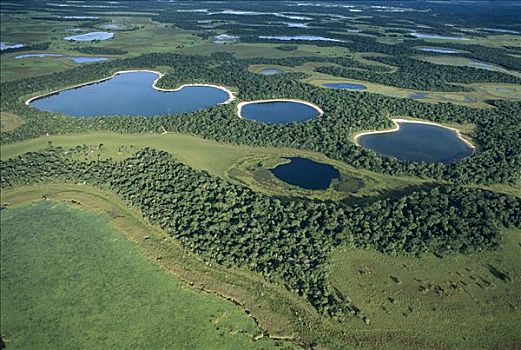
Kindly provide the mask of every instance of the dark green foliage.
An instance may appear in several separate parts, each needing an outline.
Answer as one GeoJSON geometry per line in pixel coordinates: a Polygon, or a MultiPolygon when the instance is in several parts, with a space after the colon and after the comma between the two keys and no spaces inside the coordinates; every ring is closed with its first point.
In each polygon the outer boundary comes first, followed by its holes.
{"type": "MultiPolygon", "coordinates": [[[[146,149],[119,163],[110,160],[87,162],[74,161],[69,155],[75,152],[52,148],[40,153],[30,153],[1,163],[1,187],[6,187],[43,182],[59,182],[86,183],[112,190],[136,207],[153,223],[161,227],[178,239],[188,248],[212,261],[229,266],[242,266],[261,273],[270,280],[283,283],[291,290],[305,297],[321,312],[335,316],[341,316],[348,312],[364,317],[357,308],[349,303],[327,284],[327,269],[325,264],[332,249],[341,244],[350,244],[360,247],[371,247],[389,254],[409,254],[465,252],[496,247],[499,243],[498,226],[521,226],[521,199],[481,190],[449,186],[438,186],[426,191],[415,192],[398,199],[379,200],[363,206],[348,206],[344,204],[303,201],[281,201],[228,182],[202,171],[196,171],[174,160],[172,156],[164,152],[146,149]]],[[[76,152],[81,152],[82,148],[78,146],[76,152]]]]}
{"type": "Polygon", "coordinates": [[[41,42],[43,43],[38,43],[32,44],[17,48],[8,48],[0,51],[0,55],[2,54],[16,52],[22,51],[41,50],[47,50],[50,45],[50,42],[41,42]]]}
{"type": "Polygon", "coordinates": [[[76,49],[76,50],[82,53],[89,54],[96,54],[104,55],[102,54],[111,55],[123,55],[128,53],[129,52],[121,49],[112,48],[108,47],[80,47],[76,49]]]}
{"type": "Polygon", "coordinates": [[[445,65],[437,65],[432,63],[420,61],[406,56],[398,56],[396,57],[371,57],[370,59],[390,65],[398,67],[397,72],[382,74],[372,71],[364,71],[342,67],[318,67],[316,71],[323,73],[354,79],[366,80],[399,87],[404,88],[437,91],[469,91],[471,90],[459,85],[450,84],[453,83],[497,82],[517,84],[521,83],[521,79],[508,74],[469,67],[460,67],[445,65]]]}
{"type": "MultiPolygon", "coordinates": [[[[376,94],[341,91],[315,87],[298,81],[299,73],[264,76],[249,72],[247,66],[256,63],[299,65],[303,59],[250,59],[240,60],[227,53],[217,53],[210,57],[169,54],[148,54],[133,58],[91,65],[45,76],[2,83],[0,87],[2,98],[2,110],[10,111],[23,117],[27,123],[12,132],[2,134],[2,143],[18,141],[47,133],[51,134],[100,130],[111,130],[121,132],[162,132],[163,130],[194,134],[210,139],[237,144],[300,148],[320,152],[332,158],[342,160],[356,167],[394,175],[409,175],[447,180],[456,183],[515,183],[519,179],[521,166],[521,102],[489,102],[497,107],[489,110],[465,107],[446,103],[428,104],[406,99],[391,98],[376,94]],[[118,70],[146,68],[152,66],[174,66],[173,71],[165,75],[158,83],[163,88],[173,88],[182,84],[195,82],[220,84],[237,88],[239,98],[245,100],[279,98],[295,98],[310,101],[321,107],[325,113],[322,117],[298,124],[280,125],[268,125],[238,118],[235,104],[217,106],[210,109],[187,114],[154,118],[73,118],[54,113],[42,112],[26,106],[21,101],[22,96],[40,91],[53,91],[65,85],[72,85],[105,77],[118,70]],[[353,144],[348,135],[358,130],[387,128],[393,126],[387,116],[404,115],[439,122],[475,123],[478,131],[473,135],[479,146],[477,154],[457,163],[449,165],[403,161],[390,157],[382,157],[371,151],[353,144]]],[[[333,57],[330,61],[339,64],[352,64],[349,58],[333,57]]],[[[361,67],[369,69],[368,65],[357,63],[361,67]]]]}

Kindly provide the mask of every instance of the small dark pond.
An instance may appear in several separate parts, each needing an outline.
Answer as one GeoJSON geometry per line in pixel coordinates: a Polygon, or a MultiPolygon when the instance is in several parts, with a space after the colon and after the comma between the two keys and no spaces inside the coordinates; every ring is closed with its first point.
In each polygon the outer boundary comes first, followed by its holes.
{"type": "Polygon", "coordinates": [[[277,177],[277,178],[292,185],[298,186],[302,188],[313,190],[322,190],[326,189],[330,186],[332,179],[340,177],[339,171],[334,167],[330,165],[313,161],[309,159],[300,157],[289,157],[290,162],[285,164],[279,165],[270,171],[277,177]]]}
{"type": "Polygon", "coordinates": [[[359,137],[358,142],[362,146],[368,148],[384,156],[392,156],[403,160],[412,161],[421,161],[435,163],[452,163],[471,155],[473,153],[473,149],[459,138],[455,132],[449,129],[439,126],[410,122],[405,123],[399,123],[400,127],[399,131],[384,133],[363,135],[359,137]]]}
{"type": "Polygon", "coordinates": [[[261,76],[262,75],[268,75],[266,76],[273,75],[279,74],[284,72],[283,71],[277,68],[265,68],[260,71],[261,76]]]}
{"type": "Polygon", "coordinates": [[[329,88],[339,89],[343,89],[362,90],[366,90],[367,88],[368,87],[362,84],[352,83],[326,83],[322,85],[329,88]]]}
{"type": "Polygon", "coordinates": [[[225,91],[218,88],[206,86],[187,86],[178,91],[165,92],[154,89],[152,85],[158,74],[151,72],[138,71],[118,74],[114,77],[104,81],[66,90],[34,100],[29,105],[41,110],[64,113],[69,115],[85,117],[102,116],[153,116],[187,112],[208,108],[228,100],[229,96],[225,91]]]}
{"type": "Polygon", "coordinates": [[[320,115],[320,112],[315,108],[304,103],[293,101],[275,101],[271,102],[254,102],[243,105],[241,109],[241,115],[243,118],[271,124],[282,124],[294,122],[301,122],[311,119],[320,115]]]}

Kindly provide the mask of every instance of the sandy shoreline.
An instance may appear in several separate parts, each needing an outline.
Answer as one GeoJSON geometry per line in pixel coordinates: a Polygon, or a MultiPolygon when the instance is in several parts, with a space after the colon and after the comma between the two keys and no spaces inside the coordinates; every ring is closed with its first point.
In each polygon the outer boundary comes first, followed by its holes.
{"type": "Polygon", "coordinates": [[[157,86],[157,82],[165,75],[163,73],[156,71],[144,69],[139,69],[137,70],[124,70],[118,71],[111,75],[111,76],[88,82],[75,85],[68,87],[63,88],[52,92],[43,94],[30,98],[25,101],[25,104],[29,106],[31,102],[37,99],[41,98],[58,93],[62,91],[77,88],[83,86],[94,84],[100,82],[111,79],[120,74],[123,74],[137,72],[147,72],[156,74],[159,76],[152,82],[152,88],[153,88],[159,91],[168,92],[173,92],[181,90],[185,87],[194,86],[204,86],[216,88],[220,89],[224,91],[228,94],[228,99],[225,101],[218,104],[227,104],[233,101],[236,97],[233,92],[226,88],[222,86],[217,85],[200,83],[188,84],[184,84],[177,88],[173,89],[167,89],[161,88],[157,86]]]}
{"type": "Polygon", "coordinates": [[[399,123],[414,123],[421,124],[432,125],[440,127],[451,130],[451,131],[455,132],[458,138],[472,149],[475,150],[476,146],[469,141],[463,137],[460,131],[454,128],[442,125],[434,122],[426,121],[421,121],[405,119],[396,118],[391,120],[396,126],[392,129],[362,132],[354,135],[353,140],[356,145],[361,146],[357,140],[362,136],[367,135],[387,133],[397,132],[400,128],[399,123]]]}
{"type": "Polygon", "coordinates": [[[304,104],[309,106],[317,110],[319,113],[318,117],[322,116],[324,113],[322,109],[316,105],[310,102],[302,100],[294,99],[266,99],[264,100],[260,100],[246,101],[240,102],[237,106],[237,114],[239,118],[244,119],[244,118],[241,113],[242,107],[248,104],[257,103],[282,102],[295,102],[304,104]]]}

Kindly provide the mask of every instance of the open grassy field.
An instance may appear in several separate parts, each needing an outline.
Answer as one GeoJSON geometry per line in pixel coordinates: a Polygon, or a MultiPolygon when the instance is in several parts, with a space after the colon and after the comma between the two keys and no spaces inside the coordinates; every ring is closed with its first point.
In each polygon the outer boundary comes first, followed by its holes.
{"type": "MultiPolygon", "coordinates": [[[[42,150],[50,145],[67,149],[87,144],[89,150],[78,155],[80,160],[95,160],[99,157],[103,158],[123,159],[148,146],[173,154],[179,161],[196,169],[203,170],[227,180],[244,184],[257,191],[271,195],[294,197],[305,197],[317,199],[342,199],[348,197],[356,201],[368,197],[388,195],[410,191],[432,181],[416,178],[391,176],[353,167],[343,162],[331,159],[319,153],[297,149],[257,147],[227,144],[200,138],[195,136],[175,133],[161,134],[121,134],[110,132],[96,132],[94,133],[44,136],[29,140],[1,146],[1,161],[27,153],[42,150]],[[363,180],[363,186],[355,192],[343,189],[341,183],[327,191],[306,191],[284,183],[268,174],[268,182],[264,181],[253,173],[251,166],[263,159],[270,159],[268,167],[262,166],[265,174],[270,167],[273,160],[280,162],[282,157],[299,156],[306,157],[335,166],[343,175],[344,179],[355,178],[363,180]],[[275,180],[276,187],[271,181],[275,180]]],[[[521,196],[521,186],[497,185],[479,187],[500,192],[521,196]]],[[[459,129],[465,137],[471,135],[474,125],[449,124],[448,126],[459,129]]]]}
{"type": "Polygon", "coordinates": [[[123,159],[134,153],[140,148],[147,147],[163,150],[172,154],[180,161],[196,169],[205,170],[212,174],[231,181],[238,181],[264,193],[291,196],[305,196],[326,199],[330,195],[334,194],[333,199],[340,199],[350,194],[359,198],[369,195],[381,195],[384,191],[395,190],[401,190],[425,182],[418,179],[394,177],[390,177],[365,170],[354,168],[343,162],[332,160],[319,153],[295,149],[254,147],[221,143],[202,139],[194,136],[174,133],[162,134],[121,134],[105,132],[65,135],[51,135],[12,144],[2,145],[1,159],[5,160],[25,153],[41,150],[48,147],[49,143],[56,147],[71,148],[84,144],[90,147],[88,151],[80,155],[80,159],[91,159],[104,158],[123,159]],[[340,169],[344,175],[362,179],[365,186],[355,193],[339,191],[326,192],[322,191],[301,191],[280,181],[277,189],[258,181],[251,172],[247,171],[247,164],[254,163],[263,158],[279,158],[288,156],[301,156],[308,157],[331,164],[340,169]]]}
{"type": "MultiPolygon", "coordinates": [[[[521,99],[521,86],[512,84],[501,84],[497,83],[481,84],[462,84],[475,90],[468,92],[438,92],[407,89],[374,83],[367,81],[338,77],[332,75],[316,72],[314,69],[319,66],[326,66],[326,63],[312,62],[307,62],[301,66],[291,67],[276,65],[256,64],[249,67],[250,71],[257,73],[266,68],[277,68],[284,72],[302,72],[310,75],[301,81],[317,86],[322,87],[326,83],[332,83],[347,82],[366,85],[367,89],[364,92],[376,93],[392,97],[403,98],[408,98],[412,95],[419,93],[426,96],[416,101],[432,103],[445,103],[449,102],[462,105],[480,108],[488,108],[491,106],[484,102],[489,99],[507,99],[516,100],[521,99]]],[[[354,58],[362,62],[366,63],[369,62],[359,55],[353,55],[354,58]]],[[[375,61],[369,61],[371,64],[375,61]]]]}
{"type": "Polygon", "coordinates": [[[431,255],[420,258],[397,256],[389,256],[373,251],[348,248],[339,249],[332,255],[331,282],[341,291],[349,295],[355,304],[365,311],[372,323],[365,328],[355,323],[346,324],[346,331],[355,335],[364,348],[398,349],[518,349],[521,345],[520,327],[521,290],[518,285],[521,274],[521,230],[505,230],[503,247],[497,251],[486,251],[468,255],[448,255],[441,259],[431,255]]]}
{"type": "Polygon", "coordinates": [[[421,55],[414,58],[421,60],[437,64],[459,66],[471,67],[481,69],[485,69],[493,71],[505,73],[513,75],[517,77],[521,77],[521,73],[512,70],[508,70],[502,67],[485,62],[481,62],[477,60],[473,60],[468,58],[455,56],[445,57],[447,56],[427,56],[421,55]]]}
{"type": "MultiPolygon", "coordinates": [[[[141,231],[144,226],[121,221],[124,213],[95,197],[73,195],[75,205],[50,201],[38,201],[31,204],[2,210],[1,258],[2,268],[1,301],[2,311],[1,334],[8,347],[14,349],[99,348],[252,349],[297,348],[293,344],[262,337],[263,332],[240,307],[215,295],[205,293],[187,285],[146,258],[127,238],[136,238],[125,229],[141,231]],[[100,205],[110,209],[108,213],[86,211],[100,205]]],[[[36,192],[19,192],[11,197],[3,195],[3,201],[26,203],[36,192]]],[[[52,188],[46,188],[47,192],[53,197],[52,188]]],[[[146,231],[139,232],[142,237],[150,233],[146,231]]],[[[137,220],[128,216],[126,220],[137,220]]]]}
{"type": "Polygon", "coordinates": [[[15,114],[8,112],[0,112],[0,132],[6,132],[11,131],[20,126],[24,124],[24,120],[20,117],[15,114]]]}

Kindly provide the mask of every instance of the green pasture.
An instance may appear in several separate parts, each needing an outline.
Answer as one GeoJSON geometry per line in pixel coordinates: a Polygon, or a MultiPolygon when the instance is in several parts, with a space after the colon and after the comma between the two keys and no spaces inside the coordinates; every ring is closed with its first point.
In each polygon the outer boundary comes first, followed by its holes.
{"type": "Polygon", "coordinates": [[[24,124],[24,120],[20,117],[12,113],[8,112],[0,112],[0,132],[7,132],[13,130],[18,127],[24,124]]]}
{"type": "Polygon", "coordinates": [[[345,331],[352,334],[363,344],[362,348],[375,349],[514,349],[521,343],[519,310],[521,306],[521,291],[517,285],[521,275],[521,230],[505,230],[503,247],[496,251],[483,251],[469,255],[454,254],[440,258],[430,255],[422,258],[384,255],[375,251],[350,248],[341,248],[333,254],[331,260],[331,283],[343,293],[350,296],[354,304],[361,308],[371,321],[369,325],[360,326],[357,322],[345,324],[345,331]]]}
{"type": "Polygon", "coordinates": [[[521,88],[519,85],[511,84],[489,83],[485,84],[462,84],[475,90],[471,92],[439,92],[415,90],[401,88],[374,83],[367,81],[345,78],[317,72],[314,69],[319,66],[324,66],[328,65],[327,63],[313,62],[306,62],[305,64],[295,67],[282,66],[278,65],[256,64],[249,67],[250,71],[257,73],[266,68],[277,68],[284,72],[302,72],[310,75],[301,81],[323,88],[323,84],[328,83],[350,82],[364,85],[368,88],[362,92],[376,93],[391,97],[402,98],[407,98],[411,95],[417,93],[424,93],[428,95],[426,98],[419,99],[416,101],[432,103],[444,103],[449,102],[462,105],[481,108],[489,108],[490,106],[484,102],[489,99],[517,99],[521,98],[520,92],[521,88]]]}
{"type": "MultiPolygon", "coordinates": [[[[491,67],[483,68],[479,68],[479,65],[478,65],[470,59],[465,57],[451,56],[427,56],[421,55],[414,57],[417,59],[437,64],[459,66],[470,67],[480,69],[484,69],[499,72],[505,73],[513,75],[517,77],[521,77],[521,73],[516,71],[506,69],[491,63],[491,67]]],[[[477,59],[473,61],[479,62],[477,59]]],[[[483,62],[486,64],[488,62],[483,62]]]]}
{"type": "Polygon", "coordinates": [[[207,349],[239,349],[294,348],[289,343],[273,341],[267,338],[253,339],[258,331],[254,321],[234,304],[216,296],[196,291],[142,256],[139,250],[112,226],[108,215],[81,210],[68,204],[41,201],[30,205],[2,210],[1,258],[2,266],[1,302],[2,310],[1,328],[2,338],[10,349],[100,348],[207,349]]]}

